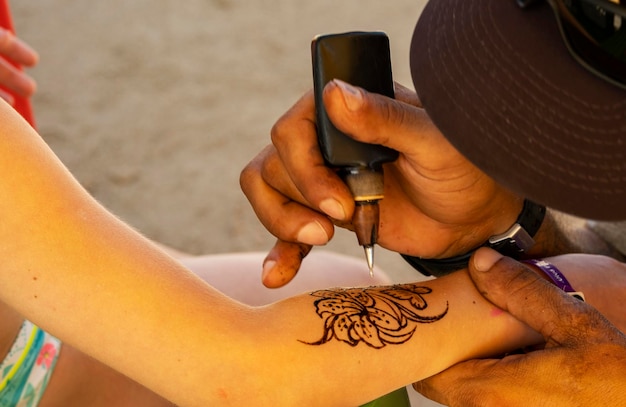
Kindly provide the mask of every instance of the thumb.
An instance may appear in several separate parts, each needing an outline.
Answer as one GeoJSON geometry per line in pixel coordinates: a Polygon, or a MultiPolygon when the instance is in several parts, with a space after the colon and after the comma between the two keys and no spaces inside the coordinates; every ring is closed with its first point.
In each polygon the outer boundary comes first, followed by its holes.
{"type": "Polygon", "coordinates": [[[586,304],[571,297],[539,276],[528,267],[491,249],[481,247],[473,256],[469,266],[469,273],[479,292],[495,305],[508,312],[540,333],[548,343],[553,342],[564,344],[570,343],[579,334],[576,328],[577,324],[574,320],[586,304]]]}
{"type": "Polygon", "coordinates": [[[429,146],[428,143],[435,143],[439,146],[445,146],[449,145],[443,136],[435,126],[422,108],[418,107],[419,100],[415,94],[411,96],[406,88],[396,86],[399,100],[394,99],[381,95],[369,92],[339,80],[333,80],[328,83],[324,90],[324,101],[327,113],[335,126],[344,133],[357,140],[366,143],[383,145],[408,155],[416,155],[423,151],[432,151],[433,146],[429,146]]]}

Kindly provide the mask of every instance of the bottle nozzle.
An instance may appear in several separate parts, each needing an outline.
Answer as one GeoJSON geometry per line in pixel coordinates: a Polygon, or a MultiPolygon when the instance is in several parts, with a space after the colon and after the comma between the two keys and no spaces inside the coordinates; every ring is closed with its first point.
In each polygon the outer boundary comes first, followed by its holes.
{"type": "Polygon", "coordinates": [[[371,275],[373,276],[374,264],[374,246],[377,241],[379,218],[379,208],[378,201],[365,201],[361,202],[357,202],[352,222],[359,244],[364,247],[367,264],[371,275]]]}

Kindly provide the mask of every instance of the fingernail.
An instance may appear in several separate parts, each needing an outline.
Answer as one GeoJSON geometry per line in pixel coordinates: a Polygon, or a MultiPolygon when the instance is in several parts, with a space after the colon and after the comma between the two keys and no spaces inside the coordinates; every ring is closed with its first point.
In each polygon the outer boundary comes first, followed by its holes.
{"type": "Polygon", "coordinates": [[[297,236],[297,239],[299,242],[313,245],[319,245],[326,244],[329,238],[325,231],[319,222],[311,222],[303,227],[299,232],[297,236]]]}
{"type": "Polygon", "coordinates": [[[262,275],[262,281],[265,281],[267,277],[275,266],[276,265],[276,261],[272,260],[268,260],[263,264],[262,275]]]}
{"type": "Polygon", "coordinates": [[[360,89],[356,88],[349,84],[341,80],[335,79],[334,82],[339,88],[341,91],[346,105],[349,110],[353,111],[358,110],[362,106],[363,100],[363,95],[360,89]]]}
{"type": "Polygon", "coordinates": [[[476,270],[482,272],[486,272],[490,270],[496,262],[497,262],[504,256],[493,249],[484,248],[479,250],[474,254],[473,260],[474,266],[476,270]]]}
{"type": "Polygon", "coordinates": [[[22,74],[17,77],[17,85],[19,89],[18,93],[23,96],[27,97],[34,93],[36,90],[37,85],[34,79],[33,79],[28,76],[22,74]]]}
{"type": "Polygon", "coordinates": [[[33,79],[29,77],[26,78],[26,85],[29,89],[31,93],[34,93],[37,89],[37,82],[33,79]]]}
{"type": "Polygon", "coordinates": [[[344,220],[346,216],[344,209],[340,202],[334,199],[330,198],[325,200],[320,203],[320,208],[324,213],[333,218],[339,220],[344,220]]]}

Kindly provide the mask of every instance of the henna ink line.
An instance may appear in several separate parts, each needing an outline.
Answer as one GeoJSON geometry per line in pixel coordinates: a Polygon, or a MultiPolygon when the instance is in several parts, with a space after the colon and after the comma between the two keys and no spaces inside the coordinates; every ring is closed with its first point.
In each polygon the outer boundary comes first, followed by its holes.
{"type": "Polygon", "coordinates": [[[413,336],[418,324],[431,323],[441,319],[448,313],[449,305],[447,301],[445,308],[441,313],[433,315],[426,315],[422,313],[428,306],[425,296],[431,293],[433,289],[415,284],[397,285],[386,288],[358,288],[335,290],[321,290],[313,292],[309,295],[320,298],[314,302],[317,314],[324,320],[324,331],[321,338],[314,342],[299,340],[300,342],[311,345],[321,345],[334,339],[355,346],[362,342],[373,348],[381,348],[391,344],[400,344],[406,342],[413,336]]]}

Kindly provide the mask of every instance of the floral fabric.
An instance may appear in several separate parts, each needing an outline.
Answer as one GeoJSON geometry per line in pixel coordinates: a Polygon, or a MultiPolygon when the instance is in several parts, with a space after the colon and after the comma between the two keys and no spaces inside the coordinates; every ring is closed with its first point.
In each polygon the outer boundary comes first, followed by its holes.
{"type": "Polygon", "coordinates": [[[0,407],[33,407],[37,406],[44,392],[57,360],[61,345],[60,340],[48,334],[29,321],[25,321],[22,326],[13,344],[7,355],[0,365],[0,407]]]}

